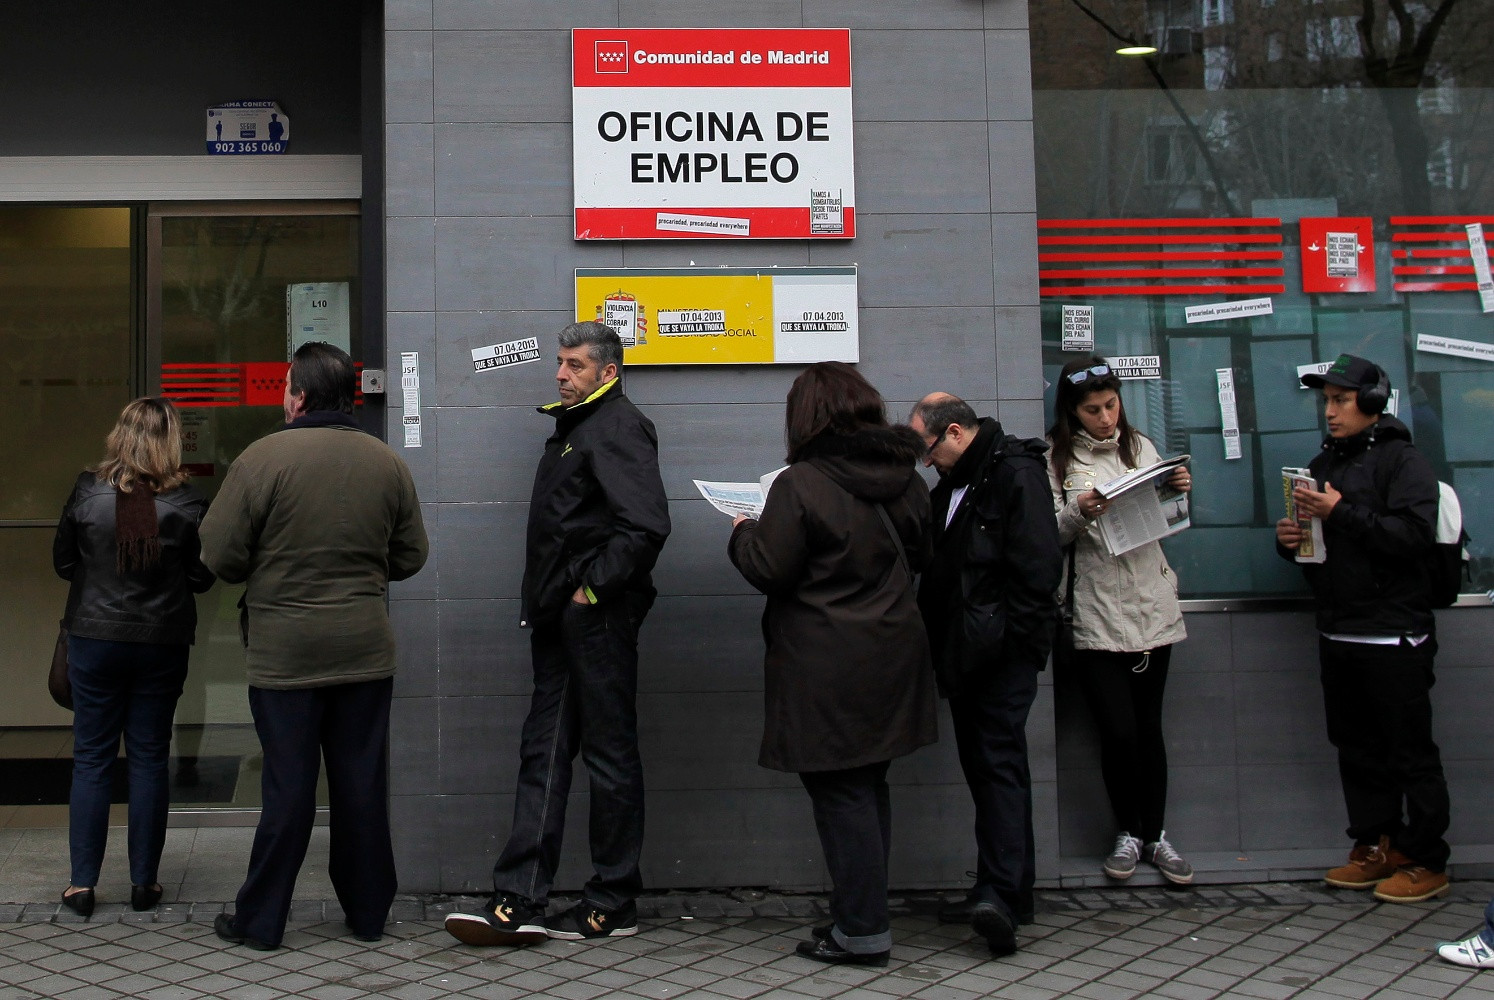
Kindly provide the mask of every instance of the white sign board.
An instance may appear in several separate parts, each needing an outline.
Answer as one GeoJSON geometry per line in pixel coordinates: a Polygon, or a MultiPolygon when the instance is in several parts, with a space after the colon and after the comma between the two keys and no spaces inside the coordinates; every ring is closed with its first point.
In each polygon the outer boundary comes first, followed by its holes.
{"type": "Polygon", "coordinates": [[[856,235],[849,29],[573,29],[573,156],[574,238],[581,239],[749,238],[758,239],[847,238],[856,235]]]}
{"type": "Polygon", "coordinates": [[[1237,460],[1242,458],[1242,446],[1238,421],[1235,386],[1232,368],[1216,369],[1216,378],[1222,423],[1222,436],[1224,447],[1224,456],[1226,460],[1237,460]]]}
{"type": "Polygon", "coordinates": [[[1160,356],[1152,355],[1150,356],[1120,356],[1107,359],[1107,363],[1114,375],[1123,380],[1145,380],[1161,378],[1160,356]]]}
{"type": "Polygon", "coordinates": [[[350,287],[348,282],[323,282],[286,285],[287,342],[287,361],[299,347],[306,343],[319,341],[329,343],[351,354],[350,321],[350,287]]]}
{"type": "Polygon", "coordinates": [[[1091,353],[1094,349],[1094,307],[1081,305],[1063,305],[1062,310],[1062,337],[1061,350],[1065,352],[1078,352],[1091,353]]]}
{"type": "Polygon", "coordinates": [[[1422,334],[1417,336],[1416,351],[1487,361],[1494,361],[1494,345],[1478,342],[1422,334]]]}
{"type": "Polygon", "coordinates": [[[1273,313],[1273,300],[1269,298],[1230,301],[1185,307],[1185,320],[1189,324],[1260,315],[1269,315],[1273,313]]]}
{"type": "Polygon", "coordinates": [[[288,117],[278,104],[272,101],[237,101],[214,106],[206,110],[206,152],[211,155],[261,155],[286,153],[290,138],[290,123],[288,117]]]}
{"type": "Polygon", "coordinates": [[[537,338],[531,337],[470,350],[475,372],[481,372],[534,362],[542,360],[537,338]]]}

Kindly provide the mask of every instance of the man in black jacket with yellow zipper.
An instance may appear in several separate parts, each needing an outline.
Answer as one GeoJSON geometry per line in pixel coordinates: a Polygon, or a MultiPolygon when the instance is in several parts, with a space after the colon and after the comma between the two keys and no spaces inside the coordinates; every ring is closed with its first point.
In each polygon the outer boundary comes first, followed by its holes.
{"type": "Polygon", "coordinates": [[[512,830],[493,872],[494,894],[481,914],[449,914],[444,926],[457,940],[476,945],[522,945],[549,937],[578,941],[636,934],[636,898],[642,887],[639,865],[643,837],[644,787],[636,727],[637,632],[655,597],[650,574],[671,527],[659,469],[655,428],[621,392],[622,345],[617,333],[602,324],[583,321],[560,332],[557,379],[561,400],[539,409],[557,419],[537,471],[529,512],[521,624],[532,629],[534,692],[521,737],[521,759],[512,830]],[[572,763],[581,750],[590,772],[590,843],[594,871],[578,904],[546,919],[547,897],[558,865],[572,763]]]}
{"type": "MultiPolygon", "coordinates": [[[[1370,360],[1341,354],[1326,373],[1302,376],[1303,385],[1321,390],[1329,436],[1308,468],[1319,489],[1296,488],[1293,496],[1301,512],[1322,520],[1325,562],[1301,564],[1316,601],[1320,664],[1329,739],[1336,749],[1354,846],[1347,863],[1325,873],[1328,884],[1351,889],[1373,889],[1378,900],[1415,903],[1447,892],[1449,797],[1438,748],[1433,739],[1430,693],[1437,644],[1424,561],[1434,543],[1440,490],[1430,462],[1414,447],[1407,425],[1384,413],[1390,391],[1388,375],[1370,360]]],[[[1280,556],[1294,558],[1303,534],[1296,522],[1283,517],[1275,529],[1280,556]]]]}
{"type": "Polygon", "coordinates": [[[1052,639],[1062,554],[1047,476],[1044,442],[1007,436],[994,418],[978,419],[968,403],[946,393],[933,393],[918,403],[909,420],[927,447],[924,461],[938,470],[940,481],[932,490],[934,557],[921,579],[919,595],[940,688],[949,701],[960,761],[976,807],[977,879],[964,904],[941,914],[941,919],[968,919],[998,957],[1016,951],[1015,926],[1032,918],[1035,873],[1030,781],[1025,726],[1052,639]]]}

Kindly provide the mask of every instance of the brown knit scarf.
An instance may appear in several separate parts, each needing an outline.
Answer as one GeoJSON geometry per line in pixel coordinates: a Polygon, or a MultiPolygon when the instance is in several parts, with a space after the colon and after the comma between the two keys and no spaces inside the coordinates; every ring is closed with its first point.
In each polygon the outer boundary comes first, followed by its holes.
{"type": "Polygon", "coordinates": [[[160,559],[159,527],[154,503],[155,492],[137,479],[129,493],[116,489],[115,530],[117,552],[116,567],[120,575],[154,566],[160,559]]]}

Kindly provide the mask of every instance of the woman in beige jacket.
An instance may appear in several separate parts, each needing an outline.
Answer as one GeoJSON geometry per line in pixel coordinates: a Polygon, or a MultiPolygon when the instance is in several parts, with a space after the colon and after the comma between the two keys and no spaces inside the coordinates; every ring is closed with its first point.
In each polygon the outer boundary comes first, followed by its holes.
{"type": "MultiPolygon", "coordinates": [[[[1075,646],[1072,663],[1100,729],[1103,777],[1119,830],[1114,849],[1102,866],[1111,878],[1128,879],[1143,858],[1174,884],[1189,884],[1194,876],[1191,867],[1167,841],[1163,827],[1167,781],[1165,741],[1162,730],[1162,701],[1172,645],[1186,636],[1177,596],[1177,580],[1159,544],[1153,541],[1115,557],[1108,552],[1095,523],[1109,505],[1094,487],[1160,459],[1152,442],[1127,422],[1118,379],[1101,357],[1066,364],[1058,381],[1053,425],[1049,433],[1049,470],[1060,534],[1072,567],[1075,646]]],[[[1184,492],[1192,488],[1189,470],[1180,466],[1169,481],[1184,492]]]]}

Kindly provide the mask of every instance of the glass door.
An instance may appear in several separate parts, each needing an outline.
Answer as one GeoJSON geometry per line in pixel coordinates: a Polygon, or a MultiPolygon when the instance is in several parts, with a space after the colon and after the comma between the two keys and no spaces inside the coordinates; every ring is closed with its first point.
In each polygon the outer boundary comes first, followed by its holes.
{"type": "MultiPolygon", "coordinates": [[[[248,444],[282,426],[282,387],[290,353],[305,340],[329,340],[361,360],[358,206],[354,203],[223,204],[219,205],[151,205],[147,219],[147,369],[151,390],[172,399],[182,412],[185,438],[184,458],[199,489],[214,497],[230,464],[248,444]]],[[[177,709],[175,743],[177,779],[173,800],[216,809],[258,807],[260,791],[258,746],[249,713],[237,605],[244,587],[219,583],[198,599],[199,627],[186,688],[177,709]]]]}

